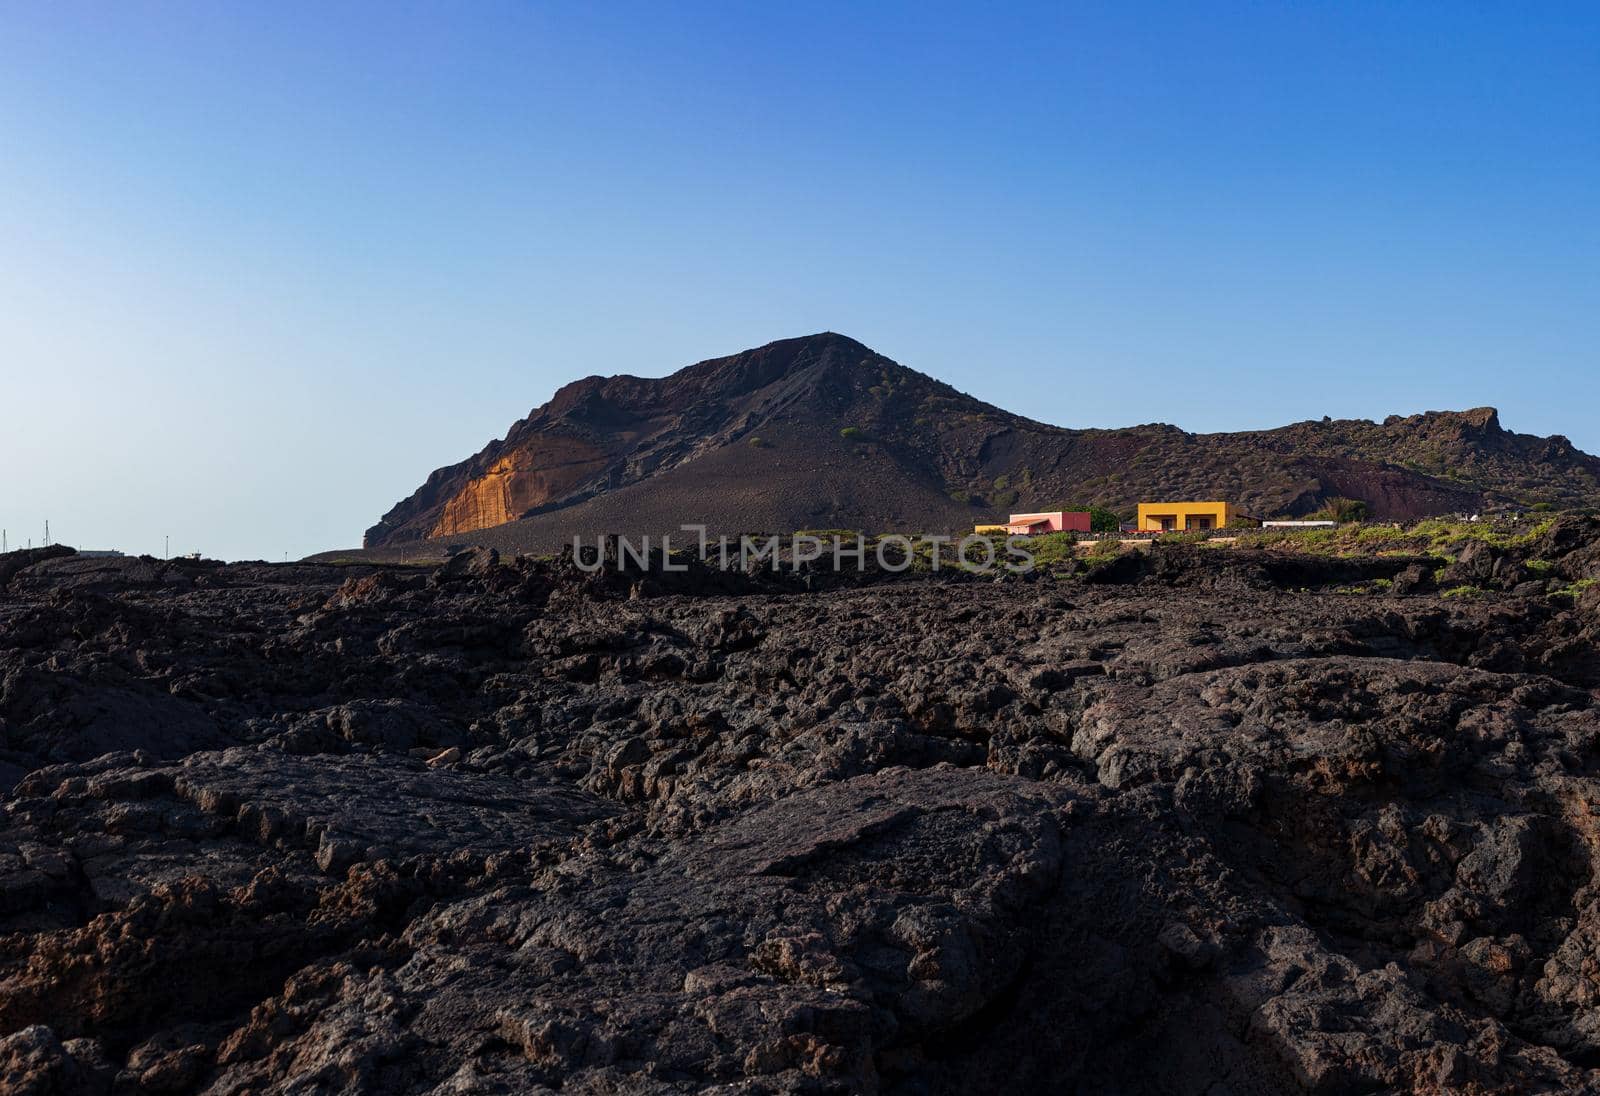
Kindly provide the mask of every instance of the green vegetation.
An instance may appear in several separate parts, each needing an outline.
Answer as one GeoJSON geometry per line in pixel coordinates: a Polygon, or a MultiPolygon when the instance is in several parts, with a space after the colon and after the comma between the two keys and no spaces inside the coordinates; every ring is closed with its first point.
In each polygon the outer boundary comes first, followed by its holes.
{"type": "Polygon", "coordinates": [[[1540,577],[1547,576],[1552,570],[1554,566],[1553,562],[1545,559],[1532,559],[1525,561],[1524,567],[1533,574],[1540,577]]]}
{"type": "Polygon", "coordinates": [[[1554,522],[1553,518],[1512,527],[1492,522],[1470,522],[1436,518],[1423,520],[1407,528],[1386,524],[1352,523],[1335,528],[1311,529],[1277,529],[1240,532],[1237,543],[1242,547],[1285,549],[1323,555],[1343,556],[1381,554],[1385,552],[1425,554],[1452,559],[1471,541],[1481,541],[1501,550],[1526,548],[1543,536],[1554,522]]]}
{"type": "Polygon", "coordinates": [[[1557,508],[1554,503],[1547,501],[1542,501],[1534,504],[1529,508],[1531,512],[1540,513],[1549,513],[1554,512],[1557,508]]]}
{"type": "Polygon", "coordinates": [[[970,493],[965,490],[957,488],[952,488],[947,491],[947,496],[954,501],[961,504],[968,504],[971,499],[970,493]]]}
{"type": "Polygon", "coordinates": [[[1077,539],[1074,533],[1048,533],[1028,538],[1027,549],[1033,556],[1036,566],[1075,561],[1077,557],[1077,539]]]}
{"type": "Polygon", "coordinates": [[[994,480],[993,486],[996,491],[1002,491],[1009,487],[1010,482],[1009,477],[1005,475],[1001,475],[994,480]]]}
{"type": "Polygon", "coordinates": [[[868,440],[868,435],[862,428],[854,426],[848,426],[843,428],[839,431],[840,437],[847,440],[868,440]]]}
{"type": "Polygon", "coordinates": [[[1117,540],[1113,539],[1096,540],[1083,557],[1087,563],[1092,564],[1101,563],[1120,556],[1124,550],[1124,546],[1117,540]]]}
{"type": "Polygon", "coordinates": [[[1004,489],[995,491],[992,497],[993,504],[998,508],[1007,509],[1016,504],[1019,498],[1019,492],[1013,489],[1004,489]]]}
{"type": "Polygon", "coordinates": [[[1087,507],[1091,522],[1091,530],[1095,532],[1116,532],[1120,529],[1121,521],[1119,514],[1102,506],[1091,505],[1087,507]]]}
{"type": "Polygon", "coordinates": [[[1600,579],[1594,578],[1586,578],[1578,580],[1552,592],[1551,596],[1571,599],[1575,601],[1582,593],[1600,583],[1600,579]]]}
{"type": "Polygon", "coordinates": [[[1501,550],[1525,547],[1540,539],[1554,524],[1555,518],[1546,518],[1518,531],[1511,531],[1493,522],[1468,522],[1438,518],[1421,521],[1411,528],[1410,535],[1427,539],[1430,549],[1441,554],[1454,553],[1471,541],[1481,541],[1501,550]]]}
{"type": "Polygon", "coordinates": [[[1483,596],[1484,592],[1480,587],[1473,585],[1461,585],[1443,590],[1438,595],[1443,598],[1456,598],[1471,599],[1483,596]]]}
{"type": "Polygon", "coordinates": [[[1074,504],[1064,507],[1068,512],[1080,512],[1085,511],[1089,513],[1091,532],[1117,532],[1120,528],[1122,519],[1117,512],[1096,504],[1074,504]]]}
{"type": "Polygon", "coordinates": [[[1364,501],[1341,497],[1328,499],[1322,509],[1310,516],[1316,520],[1331,520],[1341,522],[1355,522],[1364,521],[1368,515],[1368,506],[1364,501]]]}
{"type": "Polygon", "coordinates": [[[747,440],[747,444],[754,448],[771,448],[771,444],[762,437],[752,435],[747,440]]]}

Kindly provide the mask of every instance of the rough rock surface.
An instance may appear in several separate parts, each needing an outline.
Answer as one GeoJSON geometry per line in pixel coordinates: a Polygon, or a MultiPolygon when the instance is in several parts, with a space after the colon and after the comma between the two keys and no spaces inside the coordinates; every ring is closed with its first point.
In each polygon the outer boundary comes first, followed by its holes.
{"type": "Polygon", "coordinates": [[[825,589],[774,576],[582,573],[570,564],[464,554],[439,570],[1,558],[0,629],[0,1090],[9,1093],[920,1093],[1044,1091],[1206,1094],[1591,1091],[1600,1088],[1600,597],[1600,537],[1592,525],[1565,523],[1540,544],[1547,580],[1520,581],[1522,561],[1481,549],[1450,564],[1486,582],[1478,597],[1439,597],[1430,566],[1407,558],[1327,561],[1230,550],[1168,549],[1113,567],[994,580],[874,576],[825,589]]]}

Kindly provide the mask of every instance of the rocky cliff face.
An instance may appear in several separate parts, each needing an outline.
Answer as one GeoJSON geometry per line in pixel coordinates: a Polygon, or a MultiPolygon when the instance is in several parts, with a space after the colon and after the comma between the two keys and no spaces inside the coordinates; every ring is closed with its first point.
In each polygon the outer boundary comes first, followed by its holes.
{"type": "Polygon", "coordinates": [[[662,379],[590,377],[567,386],[477,455],[434,474],[366,534],[369,548],[431,539],[488,540],[508,548],[547,548],[575,532],[662,532],[696,519],[726,533],[822,527],[952,529],[1009,510],[1093,503],[1121,508],[1152,497],[1228,498],[1255,515],[1306,514],[1333,496],[1363,499],[1376,516],[1399,519],[1544,501],[1567,504],[1600,502],[1600,463],[1565,440],[1506,432],[1493,408],[1392,417],[1383,422],[1325,419],[1264,431],[1196,435],[1161,423],[1115,430],[1068,430],[1034,422],[972,398],[838,334],[791,339],[694,365],[662,379]]]}

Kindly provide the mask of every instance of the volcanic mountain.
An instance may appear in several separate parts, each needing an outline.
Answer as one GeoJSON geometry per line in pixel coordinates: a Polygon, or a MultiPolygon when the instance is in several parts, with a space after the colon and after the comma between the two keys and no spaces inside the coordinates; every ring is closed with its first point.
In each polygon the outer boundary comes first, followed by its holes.
{"type": "Polygon", "coordinates": [[[367,548],[392,547],[428,540],[546,551],[576,534],[670,532],[685,523],[705,523],[715,534],[823,529],[953,531],[1004,512],[1096,503],[1118,510],[1151,498],[1226,498],[1257,516],[1306,514],[1335,496],[1365,500],[1374,517],[1400,519],[1545,502],[1568,505],[1600,503],[1600,460],[1575,449],[1565,437],[1542,438],[1504,431],[1493,408],[1389,417],[1383,422],[1323,419],[1262,431],[1197,435],[1163,423],[1116,429],[1064,429],[1027,419],[978,400],[838,334],[823,332],[701,362],[660,379],[594,376],[573,382],[473,457],[437,471],[365,534],[367,548]]]}

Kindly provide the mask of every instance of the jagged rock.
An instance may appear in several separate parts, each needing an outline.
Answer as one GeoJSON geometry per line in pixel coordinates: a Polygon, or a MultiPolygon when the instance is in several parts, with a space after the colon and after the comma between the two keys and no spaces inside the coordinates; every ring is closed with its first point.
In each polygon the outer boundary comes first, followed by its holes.
{"type": "MultiPolygon", "coordinates": [[[[1600,630],[1591,594],[1440,599],[1420,557],[1312,561],[1242,551],[1162,549],[1111,583],[1053,576],[1035,583],[871,574],[825,592],[788,579],[697,570],[584,573],[572,560],[461,556],[443,571],[319,565],[194,567],[172,582],[47,560],[22,569],[0,604],[0,757],[15,776],[0,813],[0,1090],[26,1092],[576,1093],[1094,1091],[1222,1093],[1582,1091],[1600,1086],[1600,909],[1593,850],[1600,847],[1600,630]]],[[[1592,540],[1563,533],[1533,547],[1563,584],[1585,577],[1592,540]]],[[[1494,584],[1521,555],[1497,551],[1467,560],[1494,584]]]]}

